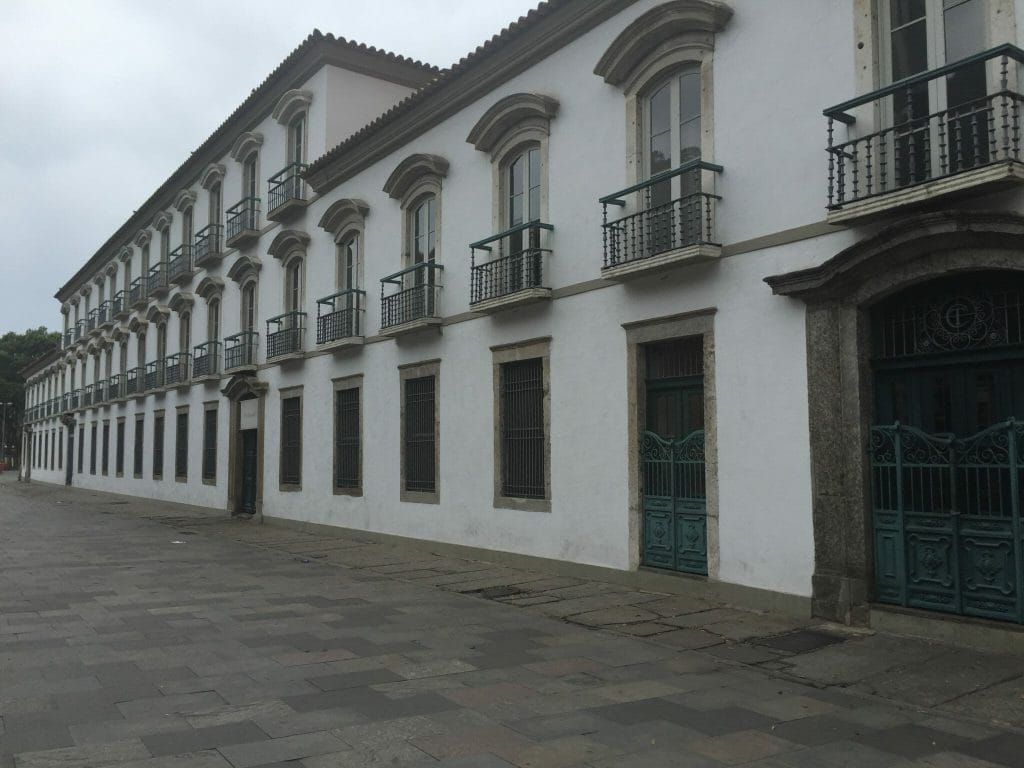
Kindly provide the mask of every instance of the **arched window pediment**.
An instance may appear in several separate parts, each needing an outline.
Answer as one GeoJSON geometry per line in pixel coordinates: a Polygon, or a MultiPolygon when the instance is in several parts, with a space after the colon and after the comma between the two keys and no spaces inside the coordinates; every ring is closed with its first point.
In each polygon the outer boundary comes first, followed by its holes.
{"type": "Polygon", "coordinates": [[[158,232],[170,226],[173,220],[173,215],[167,211],[162,211],[155,216],[150,227],[158,232]]]}
{"type": "Polygon", "coordinates": [[[195,299],[194,293],[186,292],[177,292],[170,300],[168,305],[171,310],[179,314],[188,311],[194,305],[195,299]]]}
{"type": "Polygon", "coordinates": [[[550,132],[550,121],[558,112],[559,102],[552,97],[535,93],[517,93],[503,98],[487,110],[474,126],[467,137],[467,142],[471,143],[476,149],[493,155],[506,141],[509,136],[525,128],[545,136],[550,132]]]}
{"type": "Polygon", "coordinates": [[[222,181],[227,170],[223,164],[213,163],[206,167],[199,179],[199,183],[202,188],[209,190],[213,185],[222,181]]]}
{"type": "Polygon", "coordinates": [[[364,200],[347,198],[336,201],[328,208],[319,221],[318,226],[333,235],[337,241],[346,231],[352,228],[362,228],[369,211],[369,206],[364,200]]]}
{"type": "Polygon", "coordinates": [[[119,342],[127,338],[129,334],[130,330],[127,326],[122,323],[115,326],[111,329],[110,336],[112,341],[119,342]]]}
{"type": "Polygon", "coordinates": [[[170,314],[170,309],[165,305],[153,305],[148,308],[145,317],[148,323],[159,324],[165,322],[170,314]]]}
{"type": "Polygon", "coordinates": [[[137,315],[135,315],[129,320],[128,327],[130,332],[135,334],[138,336],[145,336],[146,331],[149,323],[144,318],[137,315]]]}
{"type": "Polygon", "coordinates": [[[121,249],[118,255],[118,260],[123,263],[131,260],[133,254],[133,250],[130,246],[126,246],[121,249]]]}
{"type": "Polygon", "coordinates": [[[91,284],[87,282],[79,291],[80,296],[85,297],[90,296],[92,288],[91,284]]]}
{"type": "Polygon", "coordinates": [[[118,260],[114,259],[108,263],[104,270],[104,275],[108,277],[116,276],[118,269],[118,260]]]}
{"type": "Polygon", "coordinates": [[[102,286],[106,281],[106,276],[105,270],[95,275],[92,281],[96,286],[102,286]]]}
{"type": "Polygon", "coordinates": [[[224,289],[224,282],[222,278],[207,276],[201,280],[196,289],[196,295],[208,302],[215,298],[220,297],[224,289]]]}
{"type": "Polygon", "coordinates": [[[197,199],[197,194],[193,191],[189,189],[180,190],[174,199],[173,206],[178,212],[183,212],[188,208],[194,205],[197,199]]]}
{"type": "Polygon", "coordinates": [[[69,302],[64,302],[61,306],[60,310],[61,314],[66,315],[70,314],[73,305],[69,302]]]}
{"type": "Polygon", "coordinates": [[[268,253],[275,258],[282,259],[294,250],[298,249],[304,251],[310,240],[310,236],[304,231],[291,229],[286,229],[279,232],[268,248],[268,253]]]}
{"type": "Polygon", "coordinates": [[[147,228],[139,230],[136,234],[133,241],[136,246],[140,247],[144,247],[150,243],[152,238],[152,232],[147,228]]]}
{"type": "Polygon", "coordinates": [[[236,259],[227,273],[228,278],[240,285],[250,277],[255,278],[258,274],[263,264],[258,257],[250,255],[242,255],[236,259]]]}
{"type": "Polygon", "coordinates": [[[257,150],[262,146],[264,139],[263,134],[256,132],[245,132],[238,136],[231,148],[230,155],[232,159],[238,162],[243,162],[252,152],[257,150]]]}
{"type": "Polygon", "coordinates": [[[447,176],[449,165],[448,161],[438,155],[428,154],[414,154],[403,160],[390,175],[384,185],[383,190],[392,198],[398,200],[404,200],[409,192],[425,177],[439,180],[447,176]]]}
{"type": "Polygon", "coordinates": [[[733,15],[732,8],[717,0],[675,0],[658,6],[643,14],[629,25],[617,36],[596,65],[594,72],[608,84],[621,87],[628,91],[635,89],[638,77],[652,60],[665,57],[669,51],[682,47],[702,51],[709,51],[714,49],[714,35],[722,31],[733,15]]]}
{"type": "Polygon", "coordinates": [[[313,93],[307,90],[293,89],[283,94],[274,108],[272,116],[279,124],[287,126],[295,116],[307,109],[313,100],[313,93]]]}

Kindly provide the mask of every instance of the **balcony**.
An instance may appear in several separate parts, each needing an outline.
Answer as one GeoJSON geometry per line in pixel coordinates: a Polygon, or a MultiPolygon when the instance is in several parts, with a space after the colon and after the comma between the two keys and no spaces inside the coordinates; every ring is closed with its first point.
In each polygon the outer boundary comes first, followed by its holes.
{"type": "Polygon", "coordinates": [[[244,331],[224,339],[224,365],[225,371],[237,371],[241,369],[255,369],[257,365],[258,333],[254,331],[244,331]]]}
{"type": "Polygon", "coordinates": [[[318,310],[316,340],[317,345],[329,345],[336,347],[363,344],[363,317],[366,291],[351,289],[332,294],[316,301],[318,310]]]}
{"type": "Polygon", "coordinates": [[[71,400],[71,393],[64,393],[60,398],[59,406],[61,413],[66,413],[72,409],[71,400]]]}
{"type": "Polygon", "coordinates": [[[165,360],[164,373],[165,386],[169,387],[187,387],[190,382],[190,375],[192,358],[191,354],[186,352],[168,356],[165,360]]]}
{"type": "Polygon", "coordinates": [[[112,317],[119,320],[127,317],[130,313],[130,311],[127,292],[123,290],[116,293],[111,301],[111,305],[110,312],[112,317]]]}
{"type": "Polygon", "coordinates": [[[222,243],[223,233],[223,227],[219,224],[212,224],[198,231],[194,239],[193,254],[195,267],[199,268],[218,263],[223,255],[223,247],[222,243]]]}
{"type": "Polygon", "coordinates": [[[426,328],[440,326],[442,320],[439,314],[440,285],[438,272],[443,271],[443,266],[431,261],[412,265],[381,280],[381,334],[394,337],[422,330],[426,328]],[[388,285],[397,286],[398,290],[390,295],[384,295],[388,285]]]}
{"type": "Polygon", "coordinates": [[[612,280],[626,280],[637,276],[659,272],[686,264],[710,260],[721,256],[721,246],[713,239],[715,204],[721,197],[702,190],[711,184],[714,174],[723,172],[721,166],[694,159],[628,188],[602,198],[604,258],[602,277],[612,280]],[[634,211],[610,222],[608,217],[609,204],[634,211]]]}
{"type": "Polygon", "coordinates": [[[256,240],[259,236],[259,222],[260,198],[247,197],[227,210],[226,243],[227,248],[240,248],[256,240]]]}
{"type": "Polygon", "coordinates": [[[831,223],[854,222],[916,206],[937,198],[951,199],[971,194],[983,194],[1024,181],[1020,124],[1024,99],[1019,90],[1024,51],[1014,46],[1004,45],[934,70],[918,74],[826,110],[828,141],[829,187],[827,220],[831,223]],[[838,122],[846,126],[846,140],[837,139],[838,122]]]}
{"type": "Polygon", "coordinates": [[[267,218],[274,221],[284,221],[305,209],[308,203],[304,195],[304,182],[301,175],[306,169],[308,165],[301,163],[291,163],[268,180],[268,205],[267,218]]]}
{"type": "Polygon", "coordinates": [[[147,364],[145,368],[145,384],[144,382],[145,391],[149,392],[161,389],[165,386],[165,360],[156,360],[147,364]]]}
{"type": "Polygon", "coordinates": [[[497,235],[471,244],[471,288],[470,307],[475,311],[489,313],[550,299],[550,287],[545,287],[545,261],[551,250],[541,247],[542,230],[553,231],[552,225],[535,221],[519,225],[497,235]],[[488,260],[477,263],[477,251],[484,251],[491,255],[488,260]]]}
{"type": "Polygon", "coordinates": [[[168,281],[177,285],[185,285],[189,283],[194,276],[196,271],[193,265],[193,249],[191,245],[182,245],[171,252],[168,264],[168,281]]]}
{"type": "Polygon", "coordinates": [[[302,356],[306,318],[306,312],[292,311],[267,320],[267,359],[272,360],[284,358],[290,356],[302,356]]]}
{"type": "Polygon", "coordinates": [[[71,347],[76,341],[76,332],[73,326],[64,332],[63,337],[63,347],[66,348],[71,347]]]}
{"type": "Polygon", "coordinates": [[[192,369],[193,380],[217,378],[220,372],[221,348],[220,341],[210,341],[203,344],[197,345],[194,349],[192,369]]]}
{"type": "Polygon", "coordinates": [[[89,314],[86,320],[86,332],[91,335],[99,330],[98,319],[98,310],[94,309],[89,314]]]}
{"type": "Polygon", "coordinates": [[[75,329],[76,340],[84,340],[88,334],[88,321],[83,319],[76,322],[75,329]]]}
{"type": "Polygon", "coordinates": [[[146,278],[140,277],[132,281],[129,288],[129,293],[128,297],[131,308],[136,309],[144,308],[146,306],[148,299],[146,282],[146,278]]]}
{"type": "Polygon", "coordinates": [[[152,297],[162,297],[167,295],[169,291],[169,287],[167,266],[165,262],[160,262],[149,269],[147,281],[147,294],[152,297]]]}
{"type": "Polygon", "coordinates": [[[93,385],[86,385],[81,391],[81,396],[79,406],[84,409],[93,406],[93,392],[94,388],[93,385]]]}
{"type": "Polygon", "coordinates": [[[112,316],[110,310],[110,301],[105,301],[90,313],[91,333],[97,333],[105,327],[109,327],[112,323],[112,316]]]}
{"type": "Polygon", "coordinates": [[[123,399],[125,395],[124,390],[124,383],[125,377],[120,374],[116,374],[111,377],[107,383],[105,400],[111,403],[123,399]]]}
{"type": "Polygon", "coordinates": [[[98,406],[103,404],[107,401],[106,397],[107,391],[107,380],[100,380],[94,384],[93,393],[93,405],[98,406]]]}
{"type": "Polygon", "coordinates": [[[145,390],[145,369],[141,367],[129,369],[126,375],[125,386],[125,396],[139,396],[144,394],[145,390]]]}

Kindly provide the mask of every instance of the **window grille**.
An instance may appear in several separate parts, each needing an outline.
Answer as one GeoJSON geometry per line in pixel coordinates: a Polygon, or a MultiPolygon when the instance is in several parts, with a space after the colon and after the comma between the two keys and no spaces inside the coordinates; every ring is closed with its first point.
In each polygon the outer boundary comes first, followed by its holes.
{"type": "Polygon", "coordinates": [[[546,497],[545,476],[545,441],[543,359],[535,359],[506,363],[501,365],[501,438],[502,460],[502,495],[508,497],[542,499],[546,497]]]}
{"type": "Polygon", "coordinates": [[[335,391],[335,454],[334,487],[340,489],[355,489],[361,487],[360,454],[360,418],[359,387],[335,391]]]}
{"type": "Polygon", "coordinates": [[[281,400],[281,458],[280,483],[287,485],[299,485],[301,481],[301,397],[292,397],[281,400]]]}
{"type": "Polygon", "coordinates": [[[435,376],[429,376],[405,380],[405,410],[404,431],[405,453],[405,491],[436,493],[435,452],[436,435],[435,412],[435,376]]]}
{"type": "Polygon", "coordinates": [[[175,440],[175,479],[187,479],[188,452],[188,412],[182,412],[177,414],[175,440]]]}
{"type": "Polygon", "coordinates": [[[215,481],[217,468],[217,421],[218,411],[214,409],[205,410],[204,419],[204,425],[202,471],[203,481],[215,481]]]}
{"type": "Polygon", "coordinates": [[[153,467],[152,471],[153,479],[162,479],[163,473],[164,431],[164,416],[157,416],[154,418],[153,451],[153,467]]]}

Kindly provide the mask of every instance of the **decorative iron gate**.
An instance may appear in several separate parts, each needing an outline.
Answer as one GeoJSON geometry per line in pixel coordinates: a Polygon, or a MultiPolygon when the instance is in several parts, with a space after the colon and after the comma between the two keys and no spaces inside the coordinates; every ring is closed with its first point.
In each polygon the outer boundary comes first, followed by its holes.
{"type": "Polygon", "coordinates": [[[705,472],[705,438],[703,430],[697,430],[680,439],[666,441],[650,430],[641,435],[640,458],[643,487],[643,538],[642,560],[644,565],[703,575],[707,575],[707,526],[705,472]]]}
{"type": "Polygon", "coordinates": [[[1024,453],[1024,423],[1009,419],[963,439],[947,434],[931,434],[900,424],[872,427],[869,450],[872,470],[876,595],[881,602],[1015,622],[1024,622],[1021,515],[1022,457],[1024,453]]]}

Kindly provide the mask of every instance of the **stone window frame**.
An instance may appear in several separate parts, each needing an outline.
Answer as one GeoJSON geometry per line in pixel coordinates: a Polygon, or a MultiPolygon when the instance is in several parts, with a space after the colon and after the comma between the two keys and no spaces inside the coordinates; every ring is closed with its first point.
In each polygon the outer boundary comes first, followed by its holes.
{"type": "Polygon", "coordinates": [[[182,483],[188,483],[189,443],[189,438],[188,431],[190,427],[190,420],[188,417],[190,410],[189,405],[178,405],[175,411],[175,444],[174,476],[175,482],[182,483]],[[184,473],[179,473],[178,457],[180,448],[180,444],[181,424],[180,420],[183,413],[186,418],[184,461],[184,473]]]}
{"type": "Polygon", "coordinates": [[[127,433],[126,420],[126,416],[120,416],[116,418],[114,436],[117,443],[115,451],[115,478],[124,478],[124,447],[125,440],[127,433]]]}
{"type": "Polygon", "coordinates": [[[400,464],[399,468],[400,480],[400,501],[412,503],[431,504],[440,504],[441,482],[441,463],[440,406],[441,380],[440,375],[441,359],[432,359],[398,366],[400,396],[400,464]],[[413,491],[406,491],[406,436],[405,432],[406,418],[406,380],[434,376],[434,469],[435,487],[433,492],[413,491]]]}
{"type": "MultiPolygon", "coordinates": [[[[414,230],[412,221],[416,211],[423,202],[432,197],[434,201],[434,216],[435,252],[433,263],[441,265],[443,261],[442,237],[443,233],[443,215],[442,206],[443,180],[448,174],[449,162],[438,155],[414,154],[403,160],[395,169],[385,183],[383,190],[393,199],[399,202],[401,213],[401,251],[403,269],[413,265],[414,251],[413,242],[414,230]]],[[[435,272],[432,283],[439,286],[442,281],[435,272]]]]}
{"type": "Polygon", "coordinates": [[[204,485],[217,486],[218,462],[217,448],[220,428],[219,423],[219,400],[203,402],[203,433],[201,455],[202,457],[200,471],[201,480],[204,485]],[[208,440],[207,427],[207,419],[210,412],[215,412],[214,425],[213,452],[213,470],[212,477],[207,477],[205,460],[208,440]]]}
{"type": "Polygon", "coordinates": [[[279,389],[279,455],[278,478],[278,490],[283,493],[293,493],[302,491],[303,464],[303,437],[304,409],[305,401],[303,384],[279,389]],[[297,483],[283,482],[284,457],[285,453],[284,436],[285,438],[283,412],[284,400],[299,398],[298,473],[299,479],[297,483]]]}
{"type": "Polygon", "coordinates": [[[332,379],[332,408],[333,414],[331,482],[333,494],[337,496],[363,497],[364,425],[363,383],[364,377],[362,373],[332,379]],[[359,448],[358,471],[359,483],[357,487],[338,487],[335,483],[335,469],[337,465],[337,411],[336,400],[338,391],[356,389],[359,412],[359,421],[358,428],[359,448]]]}
{"type": "Polygon", "coordinates": [[[493,507],[497,509],[507,509],[530,512],[551,512],[552,506],[551,467],[551,393],[550,350],[552,338],[548,336],[500,345],[492,346],[493,426],[493,507]],[[502,390],[502,365],[509,363],[540,358],[542,362],[544,439],[544,476],[545,494],[543,499],[528,499],[502,495],[502,390]]]}
{"type": "Polygon", "coordinates": [[[365,265],[366,231],[365,220],[369,212],[369,205],[361,199],[347,198],[334,202],[323,215],[318,223],[319,227],[332,235],[335,246],[334,264],[335,274],[334,286],[336,291],[352,289],[365,290],[365,265]],[[341,266],[343,246],[354,237],[358,242],[357,261],[355,271],[355,286],[343,285],[343,270],[341,266]]]}
{"type": "Polygon", "coordinates": [[[101,459],[100,463],[101,471],[101,475],[105,477],[109,476],[109,461],[110,455],[109,451],[110,443],[110,419],[103,419],[101,427],[101,459]]]}
{"type": "Polygon", "coordinates": [[[90,446],[89,469],[89,474],[93,476],[97,475],[98,459],[98,422],[94,419],[90,424],[90,446]]]}
{"type": "Polygon", "coordinates": [[[153,410],[153,424],[151,450],[151,479],[155,481],[162,481],[164,477],[164,470],[166,447],[166,414],[164,409],[153,410]],[[158,465],[157,460],[158,454],[160,460],[158,465]],[[161,428],[157,429],[158,422],[161,428]],[[159,455],[157,450],[159,446],[159,455]]]}
{"type": "Polygon", "coordinates": [[[85,427],[84,423],[79,423],[78,448],[78,456],[77,475],[84,475],[85,439],[85,427]]]}
{"type": "Polygon", "coordinates": [[[701,336],[703,344],[704,381],[703,386],[705,448],[705,469],[708,577],[686,576],[716,581],[720,570],[719,507],[717,442],[717,411],[714,327],[716,308],[712,307],[679,314],[622,324],[625,333],[627,362],[628,444],[629,552],[631,571],[639,568],[643,542],[643,508],[640,483],[640,433],[645,420],[643,386],[646,376],[646,345],[683,338],[701,336]]]}
{"type": "Polygon", "coordinates": [[[135,413],[133,435],[133,479],[142,479],[144,474],[145,454],[145,413],[135,413]]]}

